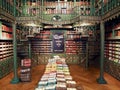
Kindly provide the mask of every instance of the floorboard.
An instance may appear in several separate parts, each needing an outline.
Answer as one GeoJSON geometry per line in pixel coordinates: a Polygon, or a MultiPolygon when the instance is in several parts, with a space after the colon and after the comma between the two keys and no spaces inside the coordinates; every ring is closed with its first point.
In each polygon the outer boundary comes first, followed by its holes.
{"type": "MultiPolygon", "coordinates": [[[[106,73],[104,73],[105,80],[107,81],[107,84],[98,84],[96,81],[96,80],[99,76],[99,69],[95,68],[90,68],[86,70],[86,69],[78,65],[69,65],[70,72],[73,78],[73,80],[77,82],[77,85],[81,86],[85,89],[83,90],[120,90],[120,81],[119,81],[108,74],[106,73]]],[[[0,90],[34,90],[38,83],[38,82],[43,74],[45,70],[45,65],[37,65],[39,66],[34,66],[36,67],[32,68],[32,78],[31,82],[21,82],[17,84],[11,84],[10,82],[13,77],[13,73],[12,72],[8,75],[1,79],[0,80],[0,90]]],[[[19,71],[18,74],[19,76],[19,71]]]]}

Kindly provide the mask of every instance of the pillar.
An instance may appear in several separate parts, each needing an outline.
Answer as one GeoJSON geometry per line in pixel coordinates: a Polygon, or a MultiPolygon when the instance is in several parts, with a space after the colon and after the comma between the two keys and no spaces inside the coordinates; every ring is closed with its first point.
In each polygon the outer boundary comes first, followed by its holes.
{"type": "Polygon", "coordinates": [[[29,43],[28,54],[28,55],[31,60],[31,41],[29,39],[29,43]]]}
{"type": "Polygon", "coordinates": [[[26,17],[27,13],[27,1],[26,0],[22,0],[22,4],[23,2],[22,7],[22,15],[25,15],[26,17]]]}
{"type": "MultiPolygon", "coordinates": [[[[19,83],[19,79],[17,73],[17,64],[18,66],[17,59],[17,46],[16,33],[16,22],[14,22],[12,23],[13,33],[13,61],[14,59],[13,64],[13,70],[14,76],[11,82],[12,84],[16,84],[19,83]]],[[[13,14],[15,18],[16,16],[16,0],[14,0],[14,7],[13,11],[14,9],[13,14]]]]}
{"type": "Polygon", "coordinates": [[[2,9],[2,0],[0,0],[0,6],[2,9]]]}
{"type": "Polygon", "coordinates": [[[19,83],[19,79],[17,73],[17,64],[18,66],[17,59],[17,46],[16,33],[16,24],[14,23],[12,24],[13,32],[13,60],[14,60],[13,64],[13,68],[14,76],[11,82],[13,84],[19,83]]]}
{"type": "Polygon", "coordinates": [[[90,0],[90,15],[95,15],[95,0],[90,0]]]}
{"type": "Polygon", "coordinates": [[[74,8],[76,5],[76,0],[74,0],[74,8]]]}
{"type": "Polygon", "coordinates": [[[101,40],[100,45],[100,75],[98,79],[97,80],[98,83],[101,84],[106,84],[107,83],[104,78],[104,40],[105,34],[104,36],[105,31],[104,27],[104,23],[105,22],[101,21],[100,26],[100,36],[101,40]]]}
{"type": "Polygon", "coordinates": [[[2,37],[2,22],[0,20],[0,40],[2,37]]]}
{"type": "Polygon", "coordinates": [[[42,0],[42,8],[44,5],[44,0],[42,0]]]}
{"type": "Polygon", "coordinates": [[[43,20],[44,10],[44,0],[42,0],[41,5],[42,3],[42,7],[41,12],[42,13],[41,17],[43,20]]]}
{"type": "Polygon", "coordinates": [[[85,68],[88,69],[88,39],[86,42],[86,63],[85,68]]]}

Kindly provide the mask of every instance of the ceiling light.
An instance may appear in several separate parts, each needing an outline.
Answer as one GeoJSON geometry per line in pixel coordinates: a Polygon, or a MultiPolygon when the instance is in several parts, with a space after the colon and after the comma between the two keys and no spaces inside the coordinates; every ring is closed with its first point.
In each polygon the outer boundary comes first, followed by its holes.
{"type": "Polygon", "coordinates": [[[94,25],[94,24],[90,22],[84,22],[86,21],[82,22],[77,22],[74,26],[74,27],[85,26],[89,26],[94,25]]]}
{"type": "Polygon", "coordinates": [[[81,25],[79,26],[88,26],[92,25],[92,23],[84,22],[79,24],[81,25]]]}
{"type": "Polygon", "coordinates": [[[38,27],[42,26],[34,23],[27,23],[29,24],[25,24],[25,26],[30,26],[37,27],[38,25],[38,27]]]}

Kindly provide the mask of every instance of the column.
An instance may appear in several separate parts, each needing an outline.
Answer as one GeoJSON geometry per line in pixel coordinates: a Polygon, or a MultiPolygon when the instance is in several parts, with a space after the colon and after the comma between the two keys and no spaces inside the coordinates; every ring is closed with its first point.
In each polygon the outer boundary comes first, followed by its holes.
{"type": "Polygon", "coordinates": [[[104,0],[102,0],[101,8],[102,6],[101,10],[101,14],[103,17],[104,13],[104,0]]]}
{"type": "Polygon", "coordinates": [[[31,58],[31,41],[29,39],[29,44],[28,53],[30,60],[31,58]]]}
{"type": "Polygon", "coordinates": [[[14,60],[13,64],[13,68],[14,76],[11,82],[13,84],[19,83],[19,79],[17,73],[17,64],[18,66],[17,59],[17,46],[16,33],[16,23],[14,23],[12,24],[13,32],[13,60],[14,60]]]}
{"type": "Polygon", "coordinates": [[[42,3],[42,7],[41,12],[42,13],[41,17],[43,20],[44,10],[44,0],[42,0],[41,5],[42,3]]]}
{"type": "Polygon", "coordinates": [[[100,75],[98,79],[97,80],[98,83],[101,84],[106,84],[107,83],[104,78],[104,40],[105,34],[104,36],[105,31],[104,27],[104,23],[105,22],[101,21],[100,26],[100,36],[101,40],[100,45],[100,75]]]}
{"type": "Polygon", "coordinates": [[[76,0],[74,0],[74,8],[76,5],[76,0]]]}
{"type": "Polygon", "coordinates": [[[95,0],[90,0],[90,15],[95,15],[95,0]]]}
{"type": "MultiPolygon", "coordinates": [[[[19,79],[17,73],[17,64],[18,66],[17,59],[17,46],[16,33],[16,22],[14,22],[13,24],[12,22],[13,34],[13,61],[14,59],[13,64],[13,70],[14,76],[11,82],[12,84],[16,84],[19,83],[19,79]]],[[[13,11],[14,9],[13,14],[15,18],[16,16],[16,0],[14,0],[14,7],[13,11]]]]}
{"type": "Polygon", "coordinates": [[[86,42],[86,63],[85,68],[88,69],[88,39],[86,42]]]}
{"type": "Polygon", "coordinates": [[[44,5],[44,0],[42,0],[42,8],[44,5]]]}
{"type": "Polygon", "coordinates": [[[0,0],[0,6],[2,9],[2,0],[0,0]]]}
{"type": "Polygon", "coordinates": [[[2,39],[2,22],[0,20],[0,39],[2,39]]]}
{"type": "Polygon", "coordinates": [[[27,6],[26,2],[28,2],[26,0],[22,0],[22,4],[23,2],[22,7],[22,15],[26,16],[27,14],[27,6]]]}

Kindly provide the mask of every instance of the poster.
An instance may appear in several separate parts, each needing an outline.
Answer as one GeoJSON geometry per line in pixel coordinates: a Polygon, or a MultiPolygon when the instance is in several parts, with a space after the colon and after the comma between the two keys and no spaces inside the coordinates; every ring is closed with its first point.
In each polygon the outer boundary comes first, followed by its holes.
{"type": "Polygon", "coordinates": [[[64,37],[63,33],[59,33],[61,32],[57,33],[54,33],[53,36],[53,52],[56,53],[63,53],[64,51],[64,37]]]}

